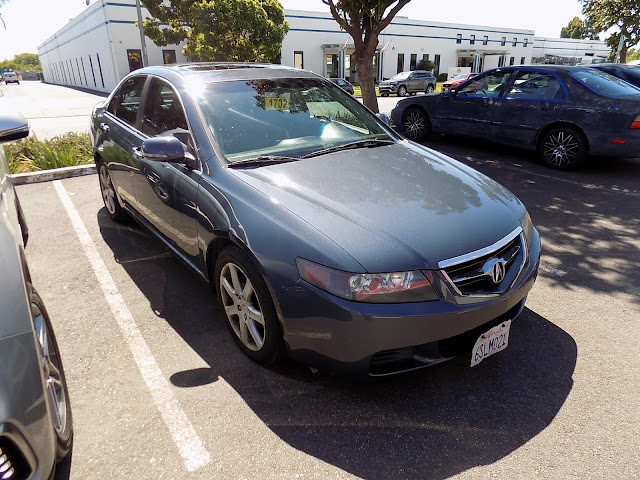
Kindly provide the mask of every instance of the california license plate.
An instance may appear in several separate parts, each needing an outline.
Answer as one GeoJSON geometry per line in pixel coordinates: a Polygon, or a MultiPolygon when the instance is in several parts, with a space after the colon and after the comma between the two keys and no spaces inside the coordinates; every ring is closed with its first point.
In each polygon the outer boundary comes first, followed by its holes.
{"type": "Polygon", "coordinates": [[[479,337],[474,346],[472,352],[471,362],[470,366],[472,367],[478,364],[486,358],[507,348],[508,344],[511,320],[508,320],[494,327],[479,337]]]}

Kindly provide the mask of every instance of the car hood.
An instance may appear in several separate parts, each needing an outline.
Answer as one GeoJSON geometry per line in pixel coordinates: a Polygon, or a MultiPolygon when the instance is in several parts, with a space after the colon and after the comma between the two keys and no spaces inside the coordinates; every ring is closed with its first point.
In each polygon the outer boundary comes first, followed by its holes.
{"type": "Polygon", "coordinates": [[[438,262],[491,245],[511,232],[521,224],[514,211],[513,204],[522,205],[509,191],[475,171],[443,155],[408,141],[389,146],[343,151],[290,163],[247,169],[230,169],[231,172],[313,226],[345,250],[369,272],[384,272],[425,268],[438,269],[438,262]]]}

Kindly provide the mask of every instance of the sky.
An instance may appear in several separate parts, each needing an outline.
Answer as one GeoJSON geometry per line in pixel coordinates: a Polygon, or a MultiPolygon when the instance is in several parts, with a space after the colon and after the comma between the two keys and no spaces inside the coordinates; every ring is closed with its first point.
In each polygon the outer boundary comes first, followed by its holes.
{"type": "MultiPolygon", "coordinates": [[[[400,11],[399,15],[413,19],[498,27],[505,27],[535,30],[536,36],[549,37],[558,37],[561,29],[576,15],[580,16],[581,9],[578,0],[537,0],[533,2],[521,0],[493,0],[484,3],[477,0],[457,0],[451,3],[433,0],[413,0],[400,11]]],[[[0,60],[10,58],[19,53],[28,52],[37,53],[38,46],[86,8],[85,0],[10,0],[2,6],[1,12],[6,28],[0,23],[0,60]]],[[[328,11],[328,7],[319,0],[280,0],[284,8],[317,11],[328,11]]],[[[92,4],[98,0],[89,0],[92,4]]]]}

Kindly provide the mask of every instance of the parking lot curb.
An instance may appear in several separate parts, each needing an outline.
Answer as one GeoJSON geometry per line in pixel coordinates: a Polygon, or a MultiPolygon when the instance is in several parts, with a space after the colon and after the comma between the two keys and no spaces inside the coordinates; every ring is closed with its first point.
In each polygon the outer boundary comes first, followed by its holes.
{"type": "Polygon", "coordinates": [[[58,169],[34,172],[15,174],[12,175],[14,185],[20,185],[44,182],[93,174],[96,174],[96,165],[80,165],[78,166],[66,167],[58,169]]]}

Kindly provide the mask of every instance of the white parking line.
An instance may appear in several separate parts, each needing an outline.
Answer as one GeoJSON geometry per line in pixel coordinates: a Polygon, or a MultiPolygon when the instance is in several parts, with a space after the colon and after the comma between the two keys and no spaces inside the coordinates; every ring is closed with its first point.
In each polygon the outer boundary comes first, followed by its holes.
{"type": "Polygon", "coordinates": [[[109,306],[132,353],[137,365],[157,407],[176,444],[188,471],[194,471],[210,462],[210,456],[189,420],[172,393],[169,385],[138,328],[131,313],[118,290],[90,235],[61,182],[57,179],[53,183],[97,278],[109,306]]]}

